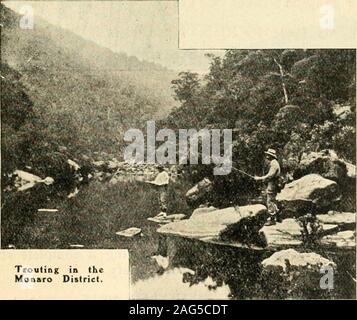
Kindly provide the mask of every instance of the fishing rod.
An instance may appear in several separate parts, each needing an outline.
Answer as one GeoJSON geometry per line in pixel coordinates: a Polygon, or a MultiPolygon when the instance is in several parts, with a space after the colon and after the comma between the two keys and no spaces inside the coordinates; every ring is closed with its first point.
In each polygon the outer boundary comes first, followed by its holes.
{"type": "Polygon", "coordinates": [[[255,177],[245,172],[244,171],[234,167],[231,168],[249,177],[253,179],[255,179],[255,177]]]}
{"type": "Polygon", "coordinates": [[[233,169],[251,178],[251,179],[255,179],[255,177],[249,174],[244,171],[232,166],[232,170],[233,169]]]}

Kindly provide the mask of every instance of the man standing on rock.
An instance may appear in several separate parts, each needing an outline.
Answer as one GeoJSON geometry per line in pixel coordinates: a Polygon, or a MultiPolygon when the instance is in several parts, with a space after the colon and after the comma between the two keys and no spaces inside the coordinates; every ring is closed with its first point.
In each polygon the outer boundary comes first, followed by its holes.
{"type": "Polygon", "coordinates": [[[261,177],[256,176],[253,178],[257,181],[267,182],[266,192],[267,202],[267,208],[270,215],[269,222],[268,220],[267,225],[271,225],[275,224],[278,217],[278,208],[276,204],[276,196],[278,192],[278,180],[281,172],[280,165],[277,159],[276,151],[273,149],[269,149],[263,153],[265,153],[265,162],[268,168],[268,173],[261,177]]]}
{"type": "Polygon", "coordinates": [[[159,193],[159,200],[161,212],[155,217],[166,217],[167,215],[167,198],[168,198],[167,194],[168,186],[170,178],[164,167],[160,164],[157,168],[159,172],[154,181],[150,181],[149,183],[155,186],[159,193]]]}

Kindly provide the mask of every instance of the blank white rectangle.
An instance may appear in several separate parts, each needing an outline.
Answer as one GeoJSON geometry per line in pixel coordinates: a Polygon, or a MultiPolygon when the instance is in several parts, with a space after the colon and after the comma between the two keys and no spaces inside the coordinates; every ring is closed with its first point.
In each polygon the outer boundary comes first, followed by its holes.
{"type": "Polygon", "coordinates": [[[179,49],[227,49],[282,48],[355,48],[357,40],[356,25],[357,1],[352,0],[212,0],[179,0],[179,49]]]}

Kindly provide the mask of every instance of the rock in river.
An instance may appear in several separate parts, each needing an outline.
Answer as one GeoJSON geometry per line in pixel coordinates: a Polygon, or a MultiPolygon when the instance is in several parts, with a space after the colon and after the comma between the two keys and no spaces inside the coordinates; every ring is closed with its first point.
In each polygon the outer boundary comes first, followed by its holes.
{"type": "Polygon", "coordinates": [[[207,206],[203,206],[201,207],[200,205],[200,207],[194,210],[191,216],[192,217],[200,215],[204,213],[210,212],[212,211],[219,210],[213,206],[205,207],[207,206]]]}
{"type": "Polygon", "coordinates": [[[186,195],[186,199],[188,203],[192,204],[200,202],[205,202],[206,199],[207,201],[207,197],[212,190],[212,183],[207,177],[199,182],[193,187],[189,190],[187,191],[186,195]]]}
{"type": "Polygon", "coordinates": [[[306,268],[310,269],[315,267],[318,271],[322,265],[328,265],[335,266],[334,262],[325,258],[318,254],[313,252],[303,253],[298,252],[293,249],[287,249],[276,252],[268,258],[262,261],[263,268],[273,268],[280,269],[287,272],[287,268],[297,268],[302,270],[306,268]]]}
{"type": "Polygon", "coordinates": [[[338,247],[338,248],[351,249],[355,248],[356,244],[356,232],[351,230],[346,230],[348,231],[343,231],[339,232],[336,234],[326,236],[322,238],[321,243],[326,245],[330,245],[338,247]]]}
{"type": "Polygon", "coordinates": [[[266,244],[265,245],[271,248],[279,248],[296,247],[302,245],[301,234],[301,228],[298,222],[294,219],[283,219],[282,223],[278,223],[274,225],[264,226],[260,231],[261,236],[264,240],[266,244]]]}
{"type": "Polygon", "coordinates": [[[322,298],[330,298],[331,290],[322,290],[321,284],[326,285],[331,285],[330,278],[326,279],[322,279],[323,275],[330,270],[334,271],[336,267],[335,262],[324,257],[314,252],[299,252],[293,249],[288,249],[276,252],[266,259],[262,261],[262,272],[261,277],[266,285],[265,289],[267,298],[294,299],[305,297],[311,299],[322,298]],[[324,272],[321,274],[322,266],[324,272]]]}
{"type": "Polygon", "coordinates": [[[346,179],[347,175],[347,171],[346,164],[343,160],[339,158],[334,150],[325,149],[319,152],[304,153],[300,161],[298,169],[294,173],[294,178],[299,178],[305,175],[314,173],[319,174],[325,178],[333,180],[337,182],[342,182],[346,179]]]}
{"type": "Polygon", "coordinates": [[[282,191],[278,194],[276,199],[282,206],[285,211],[293,212],[294,216],[298,216],[312,210],[312,208],[322,208],[324,209],[330,206],[339,199],[339,193],[337,183],[331,180],[323,178],[323,177],[317,174],[309,174],[286,185],[282,191]]]}
{"type": "Polygon", "coordinates": [[[356,226],[356,213],[348,212],[341,212],[329,211],[328,214],[324,214],[318,215],[316,216],[317,220],[324,224],[329,224],[338,225],[340,231],[345,230],[355,230],[356,226]]]}
{"type": "MultiPolygon", "coordinates": [[[[230,226],[238,224],[238,228],[244,231],[244,228],[239,226],[250,225],[254,220],[254,224],[257,220],[263,221],[259,224],[264,224],[265,218],[268,211],[264,205],[256,204],[258,205],[249,205],[236,208],[232,207],[208,212],[193,216],[189,219],[167,224],[158,229],[159,233],[170,235],[174,235],[191,238],[200,239],[210,237],[218,237],[228,230],[230,226]]],[[[250,232],[251,228],[245,228],[250,232]]],[[[240,236],[244,237],[244,232],[240,236]]]]}

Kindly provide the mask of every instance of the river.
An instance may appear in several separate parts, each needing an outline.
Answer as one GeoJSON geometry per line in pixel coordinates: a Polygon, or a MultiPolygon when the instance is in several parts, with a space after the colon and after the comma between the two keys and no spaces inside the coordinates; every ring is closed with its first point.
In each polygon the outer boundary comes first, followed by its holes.
{"type": "MultiPolygon", "coordinates": [[[[273,253],[266,250],[256,251],[209,244],[194,240],[176,239],[169,239],[169,268],[163,271],[152,257],[157,254],[158,244],[157,224],[146,220],[158,213],[157,191],[149,189],[143,184],[133,180],[119,182],[114,185],[107,182],[94,181],[80,188],[79,193],[73,198],[67,199],[68,192],[56,192],[48,186],[43,186],[24,193],[18,193],[5,205],[6,223],[2,225],[3,235],[2,248],[53,249],[71,249],[75,250],[103,248],[118,249],[128,249],[130,254],[131,276],[132,283],[131,294],[133,299],[150,298],[167,299],[171,298],[214,299],[253,299],[276,298],[355,298],[355,283],[351,277],[355,272],[355,252],[323,252],[323,256],[330,258],[337,263],[338,267],[335,290],[328,292],[318,291],[318,281],[311,290],[311,285],[317,279],[305,278],[298,289],[290,293],[284,288],[277,289],[276,279],[272,278],[262,277],[261,261],[273,253]],[[141,227],[141,234],[133,238],[119,237],[116,232],[129,227],[141,227]],[[41,208],[56,209],[58,211],[37,211],[41,208]],[[15,214],[8,213],[11,208],[15,214]]],[[[187,189],[187,185],[177,183],[169,193],[171,204],[169,212],[189,214],[190,210],[185,203],[182,191],[187,189]]]]}

